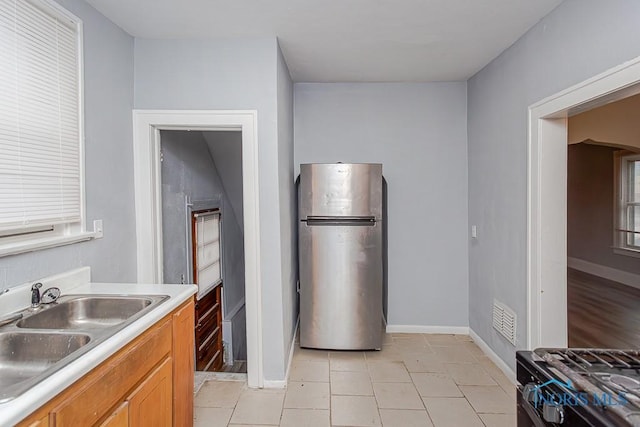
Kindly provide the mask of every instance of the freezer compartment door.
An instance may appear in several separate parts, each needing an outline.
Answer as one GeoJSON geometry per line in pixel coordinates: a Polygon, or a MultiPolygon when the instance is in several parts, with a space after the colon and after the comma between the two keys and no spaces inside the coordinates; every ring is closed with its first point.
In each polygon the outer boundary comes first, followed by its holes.
{"type": "Polygon", "coordinates": [[[302,164],[300,171],[300,188],[299,209],[300,219],[305,219],[311,216],[320,217],[332,217],[336,216],[355,217],[372,216],[376,219],[382,219],[382,164],[302,164]]]}
{"type": "Polygon", "coordinates": [[[382,344],[382,258],[381,223],[373,223],[368,226],[310,225],[300,221],[300,307],[300,342],[302,347],[345,350],[380,349],[382,344]]]}

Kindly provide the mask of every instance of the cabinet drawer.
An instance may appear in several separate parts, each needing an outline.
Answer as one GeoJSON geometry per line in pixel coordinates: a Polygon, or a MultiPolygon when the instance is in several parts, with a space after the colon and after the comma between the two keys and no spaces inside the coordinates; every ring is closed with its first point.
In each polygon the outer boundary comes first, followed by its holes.
{"type": "Polygon", "coordinates": [[[51,411],[52,418],[56,427],[67,426],[84,426],[93,425],[109,412],[122,398],[123,394],[130,390],[156,366],[161,360],[165,359],[172,349],[172,326],[170,318],[141,337],[128,348],[100,366],[69,391],[68,397],[51,411]]]}

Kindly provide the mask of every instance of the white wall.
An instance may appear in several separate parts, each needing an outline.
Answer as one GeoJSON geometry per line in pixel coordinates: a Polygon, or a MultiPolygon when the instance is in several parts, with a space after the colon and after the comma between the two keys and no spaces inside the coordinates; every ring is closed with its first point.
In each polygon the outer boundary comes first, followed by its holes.
{"type": "Polygon", "coordinates": [[[115,282],[134,282],[136,278],[136,261],[135,230],[132,143],[132,123],[131,110],[133,103],[133,39],[86,3],[79,0],[62,0],[58,2],[77,16],[83,21],[84,36],[85,158],[86,207],[87,221],[90,228],[94,219],[103,219],[104,238],[57,248],[0,258],[0,290],[77,267],[91,266],[94,281],[115,282]]]}
{"type": "Polygon", "coordinates": [[[383,173],[388,182],[388,321],[389,325],[468,326],[467,223],[467,164],[466,85],[463,81],[450,83],[383,84],[379,83],[343,84],[294,84],[295,147],[294,156],[297,176],[300,163],[323,162],[374,162],[383,164],[383,173]]]}
{"type": "Polygon", "coordinates": [[[285,342],[289,339],[283,328],[283,283],[290,272],[283,272],[282,252],[287,252],[288,240],[281,241],[280,161],[279,156],[277,90],[277,43],[276,38],[220,41],[206,40],[157,40],[136,38],[135,43],[135,81],[134,104],[136,109],[257,109],[258,120],[260,225],[260,260],[262,292],[264,376],[268,380],[284,380],[286,367],[285,342]]]}
{"type": "Polygon", "coordinates": [[[297,301],[297,223],[296,192],[293,162],[294,154],[293,85],[288,68],[281,51],[278,46],[277,55],[277,99],[278,151],[280,206],[280,233],[282,257],[282,286],[283,324],[284,336],[283,349],[285,357],[289,356],[294,335],[298,310],[297,301]]]}
{"type": "Polygon", "coordinates": [[[491,307],[494,297],[514,309],[518,315],[517,348],[526,347],[527,309],[526,289],[527,147],[527,110],[529,105],[625,61],[640,55],[640,2],[632,0],[566,0],[513,45],[468,81],[469,195],[469,224],[478,224],[478,239],[472,242],[469,253],[470,300],[470,327],[510,366],[515,367],[515,349],[491,328],[491,307]]]}

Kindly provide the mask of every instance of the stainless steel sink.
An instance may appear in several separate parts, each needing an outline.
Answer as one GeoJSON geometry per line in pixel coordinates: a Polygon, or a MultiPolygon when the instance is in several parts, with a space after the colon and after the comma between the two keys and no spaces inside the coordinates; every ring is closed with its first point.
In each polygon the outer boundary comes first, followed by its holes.
{"type": "Polygon", "coordinates": [[[68,295],[59,298],[57,303],[46,305],[34,312],[30,308],[18,313],[23,315],[22,320],[0,327],[0,403],[13,399],[84,354],[161,304],[170,297],[163,295],[68,295]]]}
{"type": "Polygon", "coordinates": [[[8,394],[18,395],[33,385],[30,381],[76,351],[90,342],[91,336],[84,334],[51,333],[31,332],[6,332],[0,334],[0,397],[4,397],[8,394]]]}
{"type": "Polygon", "coordinates": [[[154,301],[154,297],[114,296],[84,296],[61,302],[34,314],[21,320],[16,324],[20,328],[56,329],[86,329],[107,328],[122,323],[151,305],[154,301]]]}

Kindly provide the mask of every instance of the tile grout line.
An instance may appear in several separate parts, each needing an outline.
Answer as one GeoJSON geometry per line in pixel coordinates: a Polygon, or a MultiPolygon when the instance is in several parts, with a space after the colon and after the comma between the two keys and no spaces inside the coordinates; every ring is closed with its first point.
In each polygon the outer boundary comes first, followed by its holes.
{"type": "MultiPolygon", "coordinates": [[[[474,369],[460,368],[461,381],[465,382],[465,372],[469,373],[473,381],[475,369],[479,368],[478,374],[487,375],[479,381],[486,382],[490,379],[493,384],[474,384],[470,381],[463,386],[476,387],[490,387],[499,394],[504,394],[511,402],[512,392],[506,388],[503,379],[483,354],[465,343],[470,341],[461,338],[459,342],[441,340],[432,345],[425,334],[417,334],[400,337],[393,337],[383,348],[386,352],[386,357],[382,351],[374,353],[362,352],[361,357],[353,360],[363,360],[368,380],[371,385],[379,423],[383,422],[381,411],[394,408],[381,408],[379,397],[374,386],[390,382],[403,382],[393,376],[381,377],[390,381],[374,382],[372,376],[372,368],[379,363],[393,364],[397,363],[409,377],[411,386],[416,391],[421,403],[419,411],[425,411],[428,419],[435,427],[435,422],[427,406],[407,365],[407,357],[412,354],[434,355],[444,366],[445,370],[442,374],[454,383],[457,389],[482,425],[488,426],[480,415],[492,415],[513,416],[513,413],[506,410],[491,412],[477,412],[471,402],[452,375],[450,367],[456,370],[455,366],[473,366],[474,369]],[[443,356],[454,355],[460,351],[470,358],[457,359],[450,363],[433,351],[438,348],[449,348],[443,356]]],[[[334,412],[333,399],[335,391],[332,380],[332,373],[353,372],[360,372],[358,368],[347,365],[346,371],[332,371],[331,366],[332,357],[329,350],[319,359],[327,362],[328,371],[328,407],[329,423],[333,421],[334,412]]],[[[287,390],[285,390],[279,418],[279,425],[284,421],[284,413],[287,390]]],[[[232,427],[231,420],[237,412],[239,400],[242,393],[236,401],[232,409],[228,425],[232,427]]],[[[311,353],[297,360],[316,360],[311,353]]],[[[413,408],[398,408],[397,411],[408,411],[413,408]]],[[[344,396],[367,396],[360,394],[345,394],[344,396]]],[[[435,375],[439,373],[427,371],[424,373],[435,375]]]]}
{"type": "Polygon", "coordinates": [[[411,384],[414,386],[427,416],[433,427],[435,424],[427,408],[423,398],[418,389],[416,383],[415,385],[414,379],[408,369],[404,361],[402,363],[409,376],[411,380],[411,384]]]}
{"type": "MultiPolygon", "coordinates": [[[[366,361],[367,366],[367,370],[372,387],[373,395],[376,405],[378,416],[379,421],[381,426],[383,426],[382,421],[382,417],[380,412],[380,408],[377,395],[376,394],[375,389],[374,382],[371,376],[371,374],[369,369],[369,365],[366,361]]],[[[365,354],[365,359],[366,357],[366,352],[365,354]]]]}

